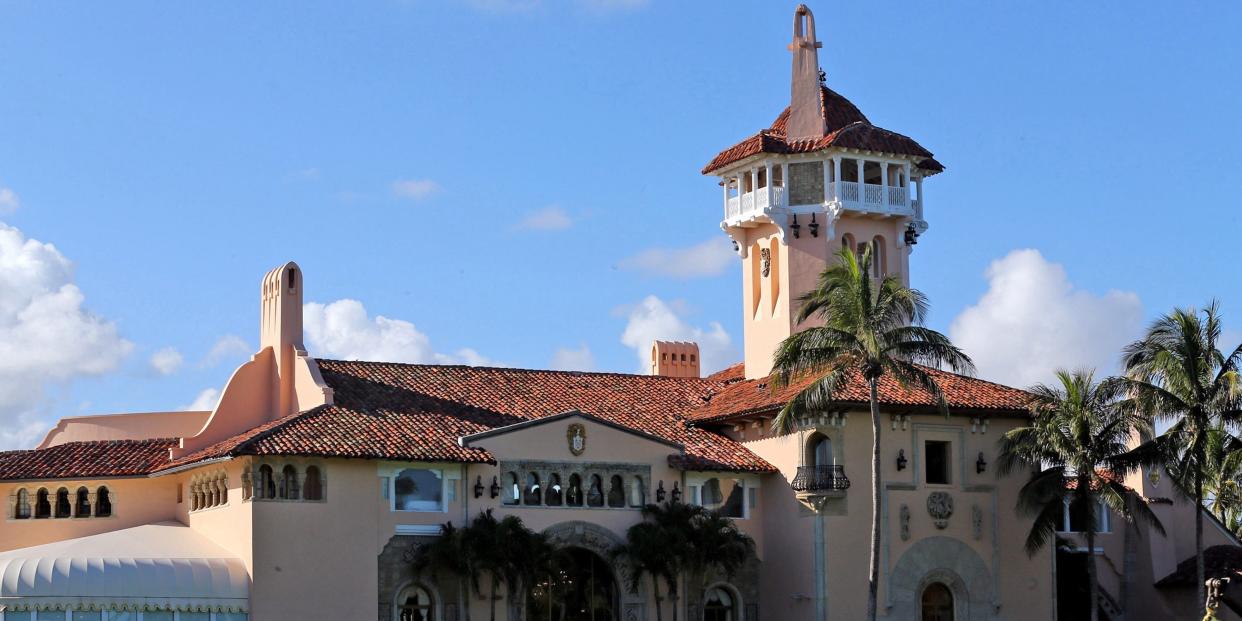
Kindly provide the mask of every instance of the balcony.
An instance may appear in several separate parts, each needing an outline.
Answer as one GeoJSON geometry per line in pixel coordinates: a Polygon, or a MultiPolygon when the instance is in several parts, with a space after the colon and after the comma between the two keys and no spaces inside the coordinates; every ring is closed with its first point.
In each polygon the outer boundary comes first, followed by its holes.
{"type": "Polygon", "coordinates": [[[734,226],[753,226],[755,222],[771,221],[773,211],[791,211],[795,213],[808,213],[821,210],[828,205],[837,204],[839,209],[874,216],[922,219],[922,205],[919,199],[912,197],[911,188],[907,187],[845,181],[826,182],[822,194],[817,187],[813,193],[795,190],[792,194],[799,200],[795,205],[790,203],[790,194],[785,186],[760,187],[752,191],[725,197],[724,214],[725,225],[734,226]]]}
{"type": "Polygon", "coordinates": [[[845,475],[843,465],[822,465],[818,466],[799,466],[796,475],[790,486],[801,496],[824,495],[842,495],[850,486],[850,481],[845,475]]]}

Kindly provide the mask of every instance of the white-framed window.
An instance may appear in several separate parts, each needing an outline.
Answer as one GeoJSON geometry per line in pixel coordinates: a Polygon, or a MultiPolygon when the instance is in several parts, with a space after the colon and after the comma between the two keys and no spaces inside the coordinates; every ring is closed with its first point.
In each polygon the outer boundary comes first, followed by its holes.
{"type": "Polygon", "coordinates": [[[687,477],[688,501],[708,509],[720,511],[724,516],[736,519],[749,519],[751,508],[757,505],[758,480],[754,477],[734,475],[726,473],[698,473],[687,477]]]}
{"type": "MultiPolygon", "coordinates": [[[[1059,532],[1068,533],[1077,533],[1084,532],[1086,527],[1086,515],[1078,509],[1072,509],[1070,499],[1064,501],[1062,522],[1059,532]]],[[[1097,533],[1111,533],[1111,514],[1106,504],[1101,500],[1095,505],[1097,533]]]]}
{"type": "Polygon", "coordinates": [[[406,468],[397,473],[393,480],[393,510],[400,511],[430,512],[444,510],[444,478],[442,470],[426,468],[406,468]]]}

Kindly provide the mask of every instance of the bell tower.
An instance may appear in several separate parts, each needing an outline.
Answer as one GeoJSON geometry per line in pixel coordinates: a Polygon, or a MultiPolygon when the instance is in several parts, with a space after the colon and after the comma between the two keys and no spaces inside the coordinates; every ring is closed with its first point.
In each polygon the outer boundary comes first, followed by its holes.
{"type": "Polygon", "coordinates": [[[793,56],[789,106],[766,128],[718,154],[701,172],[718,178],[722,189],[724,217],[720,224],[741,259],[742,293],[746,378],[762,378],[770,373],[773,354],[781,341],[804,327],[795,321],[799,296],[814,287],[819,275],[843,245],[859,255],[870,244],[874,249],[873,277],[892,274],[909,284],[909,255],[928,225],[924,217],[923,179],[945,170],[930,152],[909,137],[873,125],[854,104],[827,86],[825,73],[820,69],[814,15],[806,5],[799,5],[794,14],[792,40],[788,47],[793,56]]]}

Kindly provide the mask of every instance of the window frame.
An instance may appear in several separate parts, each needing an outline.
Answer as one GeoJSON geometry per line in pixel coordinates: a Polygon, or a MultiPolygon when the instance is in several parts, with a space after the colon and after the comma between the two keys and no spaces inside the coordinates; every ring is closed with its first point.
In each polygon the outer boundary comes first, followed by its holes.
{"type": "MultiPolygon", "coordinates": [[[[752,509],[760,503],[758,496],[761,488],[761,480],[755,475],[744,473],[714,472],[686,472],[685,487],[687,491],[685,502],[709,509],[714,508],[703,504],[702,499],[703,486],[710,480],[726,478],[737,481],[741,490],[740,495],[741,517],[724,515],[732,520],[748,520],[754,517],[752,509]],[[753,506],[751,501],[752,495],[751,490],[755,490],[753,506]]],[[[723,508],[726,499],[722,499],[722,506],[716,508],[723,508]]]]}
{"type": "MultiPolygon", "coordinates": [[[[462,464],[439,462],[381,462],[377,468],[377,475],[381,479],[382,491],[381,495],[390,512],[405,514],[429,514],[449,512],[450,505],[461,501],[455,492],[458,481],[463,477],[462,464]],[[407,470],[429,470],[438,472],[441,486],[439,506],[434,509],[397,509],[396,484],[400,474],[407,470]]],[[[502,496],[506,493],[502,489],[502,496]]],[[[505,483],[502,479],[502,488],[505,483]]]]}

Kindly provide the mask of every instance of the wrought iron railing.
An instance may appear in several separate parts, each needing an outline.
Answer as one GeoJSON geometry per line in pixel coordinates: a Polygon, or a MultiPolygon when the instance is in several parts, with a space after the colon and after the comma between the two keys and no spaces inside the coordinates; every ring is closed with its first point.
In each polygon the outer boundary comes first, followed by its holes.
{"type": "Polygon", "coordinates": [[[850,481],[845,475],[843,465],[822,465],[820,466],[802,466],[798,467],[797,473],[791,485],[794,490],[800,492],[845,491],[850,487],[850,481]]]}

